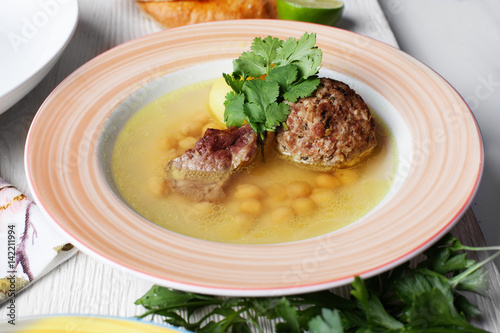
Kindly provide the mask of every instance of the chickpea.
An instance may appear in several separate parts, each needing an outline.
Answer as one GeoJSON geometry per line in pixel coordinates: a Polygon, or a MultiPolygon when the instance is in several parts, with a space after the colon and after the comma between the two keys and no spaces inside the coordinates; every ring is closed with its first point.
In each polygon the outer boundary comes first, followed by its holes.
{"type": "Polygon", "coordinates": [[[179,141],[178,145],[180,150],[183,152],[188,149],[190,149],[194,147],[196,142],[198,141],[197,139],[191,136],[188,136],[179,141]]]}
{"type": "Polygon", "coordinates": [[[250,214],[244,213],[240,213],[235,216],[235,221],[237,225],[240,229],[241,230],[245,232],[249,232],[252,227],[255,220],[255,216],[250,214]]]}
{"type": "Polygon", "coordinates": [[[242,202],[239,207],[241,212],[254,215],[260,215],[263,211],[263,205],[259,200],[255,199],[247,199],[242,202]]]}
{"type": "Polygon", "coordinates": [[[254,216],[246,213],[241,213],[239,214],[238,214],[234,217],[236,222],[237,223],[241,225],[247,224],[253,222],[255,218],[254,216]]]}
{"type": "Polygon", "coordinates": [[[310,196],[310,198],[315,204],[319,206],[323,206],[328,203],[332,201],[333,192],[328,189],[320,188],[316,188],[310,196]]]}
{"type": "Polygon", "coordinates": [[[176,140],[179,141],[186,137],[183,135],[178,131],[174,132],[169,135],[176,140]]]}
{"type": "Polygon", "coordinates": [[[267,188],[268,195],[269,194],[272,198],[272,199],[278,202],[284,201],[287,197],[287,193],[286,186],[283,184],[279,183],[275,183],[271,185],[267,188]]]}
{"type": "Polygon", "coordinates": [[[167,136],[159,140],[158,144],[160,149],[166,151],[168,151],[176,148],[178,144],[177,140],[174,138],[170,136],[167,136]]]}
{"type": "Polygon", "coordinates": [[[349,184],[357,180],[359,176],[357,171],[353,169],[343,169],[337,171],[336,174],[342,184],[345,185],[349,184]]]}
{"type": "Polygon", "coordinates": [[[306,215],[312,212],[314,208],[314,201],[309,198],[296,198],[298,199],[294,199],[291,203],[291,206],[296,215],[302,216],[306,215]]]}
{"type": "Polygon", "coordinates": [[[210,120],[210,116],[209,112],[208,112],[204,110],[204,111],[197,112],[194,116],[194,119],[199,122],[203,124],[205,124],[209,122],[210,120]]]}
{"type": "Polygon", "coordinates": [[[271,212],[271,218],[272,222],[280,224],[290,220],[290,219],[294,217],[294,212],[291,207],[285,206],[280,206],[282,207],[278,207],[271,212]]]}
{"type": "Polygon", "coordinates": [[[287,188],[288,194],[289,197],[293,199],[298,198],[302,198],[306,197],[310,195],[312,191],[312,188],[310,184],[304,181],[294,181],[289,184],[287,188]]]}
{"type": "Polygon", "coordinates": [[[256,199],[260,199],[264,197],[265,196],[265,192],[258,186],[253,184],[241,184],[236,187],[236,192],[235,190],[234,197],[237,199],[250,199],[248,198],[256,199]]]}
{"type": "Polygon", "coordinates": [[[167,184],[166,180],[162,179],[153,178],[148,181],[148,188],[151,193],[156,197],[159,198],[169,193],[170,189],[167,184]]]}
{"type": "Polygon", "coordinates": [[[337,187],[341,185],[341,181],[336,177],[333,175],[325,173],[323,173],[318,175],[315,179],[315,183],[316,187],[321,188],[332,189],[337,187]]]}
{"type": "Polygon", "coordinates": [[[195,204],[194,205],[194,209],[195,215],[201,218],[201,217],[205,217],[213,213],[213,207],[211,203],[207,202],[200,202],[195,204]]]}
{"type": "Polygon", "coordinates": [[[195,137],[200,136],[202,128],[203,128],[204,124],[198,121],[190,121],[185,123],[181,126],[180,133],[185,136],[193,136],[195,137]]]}

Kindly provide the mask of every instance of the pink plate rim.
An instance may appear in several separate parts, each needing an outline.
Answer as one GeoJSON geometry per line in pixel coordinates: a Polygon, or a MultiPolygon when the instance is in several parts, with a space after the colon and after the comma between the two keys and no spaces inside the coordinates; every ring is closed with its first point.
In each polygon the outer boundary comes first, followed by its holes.
{"type": "Polygon", "coordinates": [[[131,41],[110,50],[86,63],[67,78],[53,91],[40,108],[31,126],[26,143],[25,162],[28,183],[35,200],[48,219],[81,250],[147,280],[172,288],[217,295],[273,296],[313,291],[348,284],[355,276],[370,277],[390,269],[420,253],[451,229],[468,208],[479,184],[483,167],[483,146],[479,129],[472,113],[460,95],[441,77],[428,67],[397,49],[373,39],[340,29],[315,24],[275,20],[243,20],[215,22],[170,29],[131,41]],[[186,237],[158,227],[133,212],[113,194],[107,185],[98,163],[99,138],[106,121],[118,105],[150,80],[194,66],[225,58],[235,58],[248,48],[254,37],[271,35],[282,38],[301,36],[305,31],[317,33],[317,45],[324,51],[323,66],[362,82],[371,87],[392,104],[404,121],[411,137],[411,151],[408,160],[399,161],[406,174],[397,193],[381,207],[358,222],[332,233],[299,242],[259,246],[215,243],[186,237]]]}

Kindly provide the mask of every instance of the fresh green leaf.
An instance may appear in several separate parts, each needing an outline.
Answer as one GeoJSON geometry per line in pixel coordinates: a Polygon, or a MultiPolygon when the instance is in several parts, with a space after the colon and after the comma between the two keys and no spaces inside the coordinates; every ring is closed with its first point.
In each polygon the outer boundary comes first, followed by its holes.
{"type": "Polygon", "coordinates": [[[467,259],[465,253],[457,253],[458,250],[452,246],[447,245],[446,243],[455,245],[458,240],[446,237],[446,239],[442,240],[435,246],[426,251],[427,260],[420,265],[420,266],[428,268],[439,273],[444,274],[469,268],[474,262],[473,260],[467,259]]]}
{"type": "Polygon", "coordinates": [[[336,309],[343,310],[351,311],[356,308],[356,304],[353,302],[343,297],[337,295],[328,290],[316,292],[300,295],[301,302],[297,302],[292,298],[291,302],[298,306],[302,304],[314,304],[320,306],[324,308],[332,307],[334,304],[336,309]]]}
{"type": "Polygon", "coordinates": [[[378,297],[371,293],[367,290],[363,280],[356,276],[355,279],[352,283],[352,288],[351,293],[359,302],[369,324],[392,330],[401,329],[403,324],[387,313],[378,297]]]}
{"type": "Polygon", "coordinates": [[[297,101],[298,98],[302,98],[310,96],[318,86],[320,82],[319,78],[309,78],[301,82],[296,83],[290,87],[290,88],[283,96],[285,99],[293,103],[297,101]]]}
{"type": "MultiPolygon", "coordinates": [[[[459,289],[465,289],[476,293],[481,291],[486,278],[482,271],[484,265],[498,256],[499,251],[482,261],[463,265],[471,259],[466,259],[462,252],[465,247],[455,237],[447,237],[426,252],[427,255],[437,254],[438,258],[430,258],[413,268],[407,263],[398,267],[391,272],[366,280],[356,277],[352,283],[351,297],[344,298],[327,291],[278,298],[274,297],[264,298],[236,297],[223,299],[216,297],[172,290],[164,287],[154,286],[142,297],[135,304],[144,306],[146,312],[138,317],[158,316],[171,325],[182,327],[194,332],[214,333],[264,331],[260,324],[260,318],[277,319],[276,332],[310,332],[314,333],[333,332],[358,333],[409,333],[486,332],[470,324],[467,319],[480,315],[479,309],[460,293],[459,289]],[[433,270],[439,262],[448,268],[433,270]]],[[[250,85],[250,89],[266,85],[257,83],[250,85]]],[[[472,248],[476,252],[482,248],[472,248]]],[[[259,97],[262,104],[265,98],[259,97]]]]}
{"type": "Polygon", "coordinates": [[[266,72],[261,74],[269,74],[271,67],[272,62],[276,57],[276,51],[283,43],[279,38],[269,36],[264,39],[259,38],[255,38],[251,47],[253,53],[263,58],[265,62],[265,66],[266,72]]]}
{"type": "Polygon", "coordinates": [[[241,93],[245,82],[245,79],[238,75],[234,76],[223,73],[223,76],[227,85],[230,86],[233,91],[237,94],[241,93]]]}
{"type": "Polygon", "coordinates": [[[489,285],[489,280],[486,273],[483,269],[479,269],[461,279],[457,286],[457,290],[469,291],[481,294],[484,294],[487,289],[489,285]]]}
{"type": "MultiPolygon", "coordinates": [[[[275,103],[279,94],[279,85],[276,83],[268,81],[256,80],[249,80],[245,86],[244,91],[247,100],[249,104],[255,104],[264,111],[269,104],[275,103]]],[[[255,117],[265,121],[265,114],[260,117],[255,117]]]]}
{"type": "Polygon", "coordinates": [[[266,77],[266,81],[270,82],[274,82],[278,84],[280,88],[280,93],[282,94],[286,93],[297,79],[298,71],[297,67],[293,65],[284,65],[286,66],[274,67],[266,77]]]}
{"type": "Polygon", "coordinates": [[[257,316],[263,316],[269,319],[274,319],[280,316],[276,312],[276,308],[281,298],[251,298],[251,304],[257,316]]]}
{"type": "Polygon", "coordinates": [[[187,329],[195,329],[197,325],[196,324],[196,323],[192,324],[190,323],[182,316],[173,310],[169,310],[169,311],[162,312],[162,311],[155,312],[155,314],[164,317],[164,321],[171,325],[178,327],[184,327],[187,329]]]}
{"type": "Polygon", "coordinates": [[[240,322],[232,325],[232,332],[239,333],[248,333],[252,332],[250,325],[246,322],[240,322]]]}
{"type": "Polygon", "coordinates": [[[277,50],[277,56],[274,62],[276,66],[282,66],[290,64],[294,64],[299,70],[300,77],[306,78],[317,73],[321,64],[322,54],[321,50],[315,46],[316,40],[316,34],[308,34],[306,33],[298,40],[291,38],[288,39],[283,43],[282,47],[277,50]]]}
{"type": "Polygon", "coordinates": [[[323,309],[321,315],[314,318],[310,320],[309,325],[309,332],[314,333],[344,333],[344,331],[340,315],[337,310],[323,309]]]}
{"type": "Polygon", "coordinates": [[[468,259],[466,258],[467,254],[463,253],[464,254],[457,254],[448,260],[438,269],[435,271],[444,274],[446,274],[450,272],[457,271],[469,268],[470,267],[474,264],[474,260],[468,259]]]}
{"type": "Polygon", "coordinates": [[[276,312],[284,321],[284,323],[281,323],[277,326],[278,332],[299,333],[301,332],[298,320],[296,308],[290,305],[290,302],[285,298],[281,298],[276,307],[276,312]]]}
{"type": "Polygon", "coordinates": [[[137,305],[142,305],[148,309],[156,309],[170,307],[177,307],[181,305],[190,304],[195,305],[199,303],[210,302],[217,302],[217,299],[215,297],[207,296],[201,296],[197,294],[184,292],[161,287],[157,285],[155,285],[143,296],[134,303],[137,305]]]}
{"type": "MultiPolygon", "coordinates": [[[[274,131],[276,127],[286,120],[286,118],[289,112],[289,107],[285,104],[278,105],[276,101],[279,94],[279,86],[276,82],[257,80],[251,80],[245,85],[244,92],[248,103],[244,105],[245,119],[251,126],[259,129],[263,128],[266,131],[274,131]]],[[[261,133],[264,131],[258,131],[261,133]]]]}
{"type": "Polygon", "coordinates": [[[290,111],[290,106],[284,103],[276,104],[278,103],[271,103],[265,111],[266,116],[266,120],[265,127],[268,132],[274,132],[278,126],[285,122],[290,111]]]}
{"type": "Polygon", "coordinates": [[[236,311],[236,310],[230,307],[221,307],[214,309],[211,313],[211,315],[218,315],[223,317],[223,319],[216,322],[212,322],[215,324],[212,324],[209,332],[218,332],[222,333],[227,332],[230,327],[234,327],[236,325],[239,327],[246,327],[247,319],[240,317],[240,311],[236,311]]]}
{"type": "Polygon", "coordinates": [[[281,67],[274,67],[266,78],[266,81],[275,82],[279,84],[281,94],[285,100],[295,103],[297,99],[310,96],[320,83],[319,78],[315,77],[309,77],[309,78],[297,81],[296,79],[298,74],[298,68],[294,65],[289,64],[281,67]]]}
{"type": "Polygon", "coordinates": [[[460,313],[463,313],[466,318],[472,318],[480,316],[481,313],[478,307],[470,302],[469,301],[465,296],[459,294],[455,296],[455,301],[454,303],[457,309],[460,313]]]}
{"type": "Polygon", "coordinates": [[[426,329],[432,327],[448,327],[452,326],[466,328],[468,332],[482,332],[484,331],[474,327],[458,314],[454,306],[450,306],[448,298],[437,288],[432,288],[434,289],[416,296],[415,301],[412,305],[409,322],[413,328],[422,329],[426,329]]]}
{"type": "Polygon", "coordinates": [[[464,290],[476,292],[480,294],[483,293],[487,286],[487,280],[485,276],[482,271],[482,267],[492,261],[500,255],[500,251],[498,251],[486,259],[480,262],[474,264],[466,270],[455,276],[449,280],[452,287],[455,288],[460,288],[464,290]]]}
{"type": "Polygon", "coordinates": [[[433,288],[429,281],[424,275],[415,271],[406,271],[406,275],[401,275],[398,279],[394,280],[391,289],[395,291],[399,299],[405,303],[409,304],[413,302],[417,294],[418,295],[427,292],[433,288]]]}
{"type": "Polygon", "coordinates": [[[226,98],[224,119],[227,126],[239,126],[243,125],[243,119],[247,121],[254,131],[260,134],[262,139],[266,137],[265,133],[275,131],[277,127],[282,126],[286,127],[286,121],[290,108],[284,101],[296,102],[298,98],[307,97],[319,86],[319,80],[316,76],[321,63],[322,53],[315,45],[317,35],[306,33],[299,39],[290,38],[284,41],[277,38],[269,36],[263,39],[259,37],[254,39],[250,51],[242,53],[240,57],[233,61],[233,74],[223,74],[227,84],[231,87],[235,94],[228,94],[226,98]],[[244,101],[241,100],[240,93],[244,93],[244,101]]]}
{"type": "Polygon", "coordinates": [[[233,126],[237,126],[239,127],[243,125],[245,116],[244,109],[244,105],[245,97],[243,93],[236,93],[233,91],[226,94],[226,99],[224,103],[225,107],[224,120],[228,127],[233,126]]]}
{"type": "Polygon", "coordinates": [[[267,67],[266,60],[262,57],[252,52],[244,52],[238,59],[233,60],[233,71],[239,74],[241,73],[243,77],[250,77],[257,78],[266,73],[267,71],[267,67]]]}

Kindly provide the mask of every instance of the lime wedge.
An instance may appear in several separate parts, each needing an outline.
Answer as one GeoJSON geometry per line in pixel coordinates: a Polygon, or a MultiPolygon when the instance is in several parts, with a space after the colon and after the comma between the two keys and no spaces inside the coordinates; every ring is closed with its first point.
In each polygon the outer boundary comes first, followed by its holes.
{"type": "Polygon", "coordinates": [[[277,10],[280,19],[317,23],[331,26],[335,25],[339,20],[342,14],[344,6],[344,2],[337,0],[277,0],[277,10]]]}

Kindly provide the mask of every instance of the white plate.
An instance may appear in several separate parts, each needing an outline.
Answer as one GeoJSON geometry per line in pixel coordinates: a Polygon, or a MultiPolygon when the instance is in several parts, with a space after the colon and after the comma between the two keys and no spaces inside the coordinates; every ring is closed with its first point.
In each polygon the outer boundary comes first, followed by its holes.
{"type": "Polygon", "coordinates": [[[72,36],[78,20],[78,0],[58,0],[46,1],[24,0],[0,0],[0,73],[1,77],[0,84],[0,114],[8,109],[33,89],[56,63],[72,36]]]}

